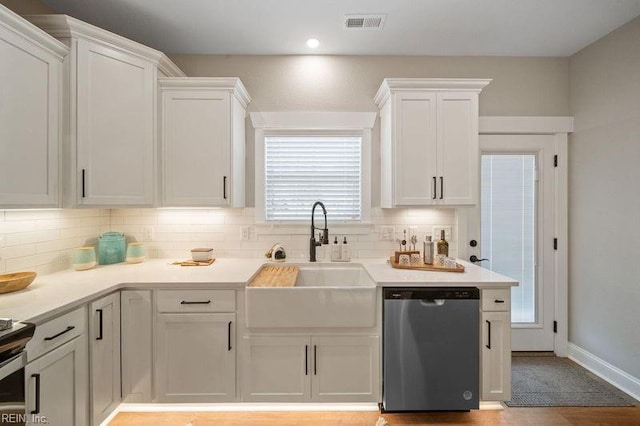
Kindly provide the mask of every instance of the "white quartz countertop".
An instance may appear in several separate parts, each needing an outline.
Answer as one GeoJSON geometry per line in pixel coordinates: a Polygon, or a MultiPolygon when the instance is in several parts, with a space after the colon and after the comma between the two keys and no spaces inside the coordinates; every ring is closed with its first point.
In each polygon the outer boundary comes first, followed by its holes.
{"type": "MultiPolygon", "coordinates": [[[[0,317],[8,317],[17,320],[30,321],[38,323],[87,302],[122,288],[243,288],[263,264],[270,263],[262,259],[219,258],[211,266],[198,266],[184,267],[171,264],[172,260],[160,259],[151,259],[139,264],[120,264],[99,266],[87,271],[68,270],[52,274],[38,276],[32,285],[22,291],[0,295],[0,317]]],[[[394,269],[383,259],[354,259],[351,263],[360,263],[379,286],[410,287],[421,286],[474,286],[480,288],[508,287],[518,285],[517,281],[466,262],[458,261],[467,269],[462,273],[417,271],[394,269]]],[[[328,266],[333,265],[339,266],[339,263],[317,262],[318,265],[328,266]]],[[[295,259],[287,263],[303,264],[308,263],[295,259]]]]}
{"type": "Polygon", "coordinates": [[[465,272],[441,272],[403,269],[393,269],[386,259],[385,260],[362,260],[361,262],[374,281],[381,287],[408,287],[423,286],[427,287],[444,286],[474,286],[480,288],[491,288],[517,286],[519,282],[515,280],[459,259],[456,261],[465,267],[465,272]]]}

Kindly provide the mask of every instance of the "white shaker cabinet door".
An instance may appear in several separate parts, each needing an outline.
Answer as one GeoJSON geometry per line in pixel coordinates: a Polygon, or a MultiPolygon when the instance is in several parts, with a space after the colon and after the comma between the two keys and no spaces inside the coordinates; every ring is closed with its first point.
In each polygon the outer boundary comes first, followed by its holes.
{"type": "Polygon", "coordinates": [[[90,379],[92,424],[99,425],[118,405],[121,401],[120,324],[120,294],[119,292],[100,299],[91,303],[89,317],[90,363],[91,378],[90,379]]]}
{"type": "Polygon", "coordinates": [[[235,328],[235,313],[208,314],[157,314],[155,375],[156,397],[158,402],[192,403],[201,402],[226,402],[235,400],[236,363],[235,328]]]}
{"type": "Polygon", "coordinates": [[[510,312],[481,312],[481,319],[481,387],[481,401],[507,401],[511,399],[511,329],[510,312]]]}
{"type": "Polygon", "coordinates": [[[152,365],[153,355],[152,332],[152,299],[150,290],[123,290],[121,294],[121,318],[122,324],[121,331],[122,361],[122,396],[123,402],[132,403],[148,403],[152,401],[152,365]]]}
{"type": "Polygon", "coordinates": [[[436,185],[438,193],[437,198],[438,203],[445,205],[473,205],[477,203],[479,159],[478,136],[478,93],[456,92],[443,92],[438,94],[437,111],[437,141],[438,175],[436,185]]]}
{"type": "Polygon", "coordinates": [[[25,366],[25,384],[27,424],[40,424],[44,423],[54,426],[84,426],[89,424],[88,415],[88,382],[87,359],[87,346],[86,335],[83,335],[38,358],[25,366]]]}
{"type": "MultiPolygon", "coordinates": [[[[62,58],[39,46],[37,42],[18,34],[15,29],[10,29],[0,22],[0,207],[56,207],[58,203],[58,155],[60,135],[60,119],[61,105],[60,90],[62,82],[62,58]]],[[[9,10],[0,12],[10,14],[9,10]]]]}
{"type": "Polygon", "coordinates": [[[163,92],[163,150],[164,206],[228,206],[231,198],[231,168],[230,164],[231,132],[231,96],[228,91],[192,89],[188,90],[171,90],[163,92]]]}
{"type": "Polygon", "coordinates": [[[310,337],[306,336],[260,336],[260,337],[244,337],[244,360],[242,372],[242,390],[244,402],[306,402],[310,400],[311,359],[310,337]]]}
{"type": "Polygon", "coordinates": [[[155,153],[154,146],[155,136],[156,68],[152,63],[118,50],[85,40],[78,40],[77,67],[77,195],[78,204],[90,206],[151,206],[154,201],[154,175],[155,153]]]}
{"type": "Polygon", "coordinates": [[[377,336],[328,336],[326,337],[312,337],[313,362],[311,367],[312,373],[312,400],[320,402],[379,402],[379,340],[377,336]]]}
{"type": "Polygon", "coordinates": [[[393,151],[388,153],[383,152],[383,156],[388,155],[395,159],[393,166],[394,171],[393,175],[395,198],[395,205],[400,206],[432,205],[436,203],[437,158],[436,153],[436,93],[430,92],[416,92],[414,93],[399,93],[392,98],[392,108],[395,112],[393,119],[394,126],[393,143],[389,148],[393,151]]]}

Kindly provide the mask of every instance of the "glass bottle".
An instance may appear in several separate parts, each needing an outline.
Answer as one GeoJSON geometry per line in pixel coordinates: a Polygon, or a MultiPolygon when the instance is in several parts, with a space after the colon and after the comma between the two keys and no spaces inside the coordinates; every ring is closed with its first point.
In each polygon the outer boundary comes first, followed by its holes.
{"type": "Polygon", "coordinates": [[[448,257],[449,251],[449,245],[447,241],[445,239],[445,231],[441,229],[441,238],[437,243],[437,254],[442,254],[448,257]]]}

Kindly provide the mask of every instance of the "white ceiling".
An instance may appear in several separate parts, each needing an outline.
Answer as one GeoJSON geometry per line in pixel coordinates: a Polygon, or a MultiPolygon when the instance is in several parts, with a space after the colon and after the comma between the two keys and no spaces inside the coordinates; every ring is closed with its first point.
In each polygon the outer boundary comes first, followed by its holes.
{"type": "Polygon", "coordinates": [[[375,55],[488,55],[511,56],[569,56],[640,14],[640,0],[109,0],[41,0],[59,13],[65,13],[169,53],[214,54],[310,54],[375,55]],[[388,14],[384,27],[381,31],[343,30],[343,15],[355,13],[388,14]],[[321,46],[313,51],[304,45],[309,37],[319,38],[321,46]]]}

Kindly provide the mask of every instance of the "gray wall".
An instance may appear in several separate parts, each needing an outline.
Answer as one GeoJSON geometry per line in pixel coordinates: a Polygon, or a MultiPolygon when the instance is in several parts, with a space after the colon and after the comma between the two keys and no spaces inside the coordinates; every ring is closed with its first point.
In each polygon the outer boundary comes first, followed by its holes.
{"type": "Polygon", "coordinates": [[[21,15],[32,14],[44,14],[55,13],[53,10],[38,0],[0,0],[0,4],[12,10],[16,13],[21,15]]]}
{"type": "Polygon", "coordinates": [[[569,341],[640,379],[640,113],[640,18],[637,18],[574,55],[570,60],[570,94],[571,110],[575,118],[575,132],[570,138],[569,205],[569,272],[570,276],[569,297],[569,341]]]}
{"type": "MultiPolygon", "coordinates": [[[[233,76],[240,77],[253,99],[248,111],[378,111],[373,99],[384,77],[440,77],[463,78],[493,78],[492,83],[483,90],[480,100],[480,115],[531,116],[554,115],[569,115],[569,78],[567,58],[457,57],[395,56],[224,56],[202,55],[174,55],[170,57],[188,76],[233,76]]],[[[247,205],[254,206],[254,176],[253,171],[254,131],[248,119],[247,126],[247,205]]],[[[372,136],[372,203],[379,206],[379,128],[377,123],[372,136]]]]}

